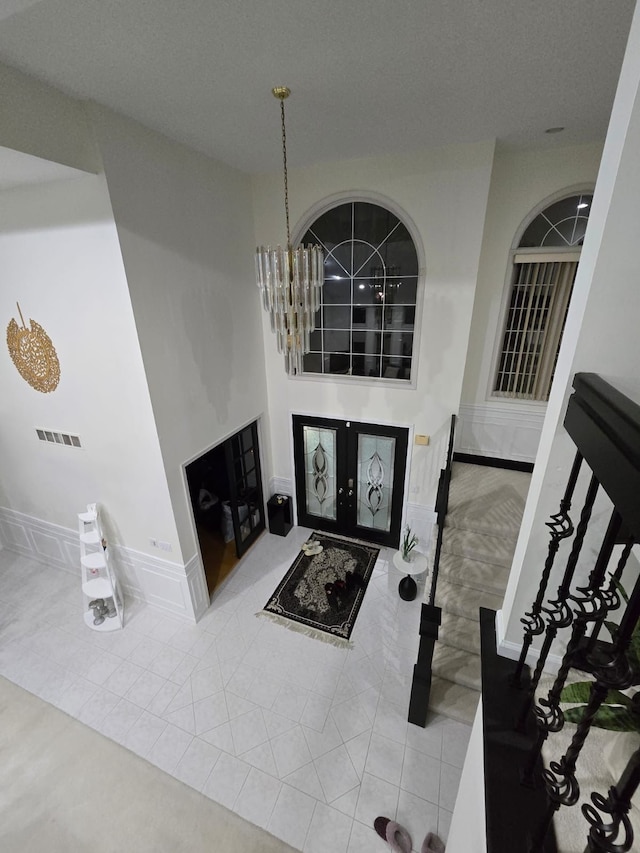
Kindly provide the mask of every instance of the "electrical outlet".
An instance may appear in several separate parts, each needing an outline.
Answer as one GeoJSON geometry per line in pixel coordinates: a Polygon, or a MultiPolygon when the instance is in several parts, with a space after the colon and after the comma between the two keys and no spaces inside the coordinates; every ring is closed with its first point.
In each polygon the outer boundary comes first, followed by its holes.
{"type": "Polygon", "coordinates": [[[170,543],[165,541],[159,541],[158,540],[157,545],[160,549],[168,552],[172,551],[172,547],[170,543]]]}
{"type": "Polygon", "coordinates": [[[429,439],[430,439],[429,435],[419,434],[415,434],[415,444],[420,445],[427,446],[429,443],[429,439]]]}

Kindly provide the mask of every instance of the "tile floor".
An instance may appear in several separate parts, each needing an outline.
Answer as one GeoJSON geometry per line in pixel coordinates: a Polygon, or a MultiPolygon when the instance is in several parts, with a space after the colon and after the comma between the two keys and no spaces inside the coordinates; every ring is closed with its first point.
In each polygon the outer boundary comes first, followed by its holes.
{"type": "Polygon", "coordinates": [[[425,729],[406,723],[411,676],[417,648],[421,590],[415,602],[402,602],[396,591],[400,577],[391,562],[392,552],[382,549],[352,635],[353,648],[342,650],[255,617],[287,570],[310,530],[295,527],[286,539],[265,533],[219,590],[209,610],[197,625],[188,625],[138,602],[127,602],[125,630],[108,634],[91,631],[83,622],[79,580],[74,574],[48,568],[6,550],[0,552],[0,673],[305,853],[369,853],[380,844],[371,825],[378,814],[396,819],[409,829],[416,851],[429,830],[446,839],[471,728],[443,717],[432,717],[425,729]]]}

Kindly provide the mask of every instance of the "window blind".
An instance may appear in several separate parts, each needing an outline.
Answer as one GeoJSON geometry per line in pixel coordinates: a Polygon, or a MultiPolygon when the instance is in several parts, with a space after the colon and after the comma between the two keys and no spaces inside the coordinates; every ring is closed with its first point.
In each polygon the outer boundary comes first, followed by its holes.
{"type": "Polygon", "coordinates": [[[515,259],[513,280],[494,392],[498,396],[544,401],[548,399],[560,342],[578,262],[563,255],[528,255],[519,252],[515,259]]]}

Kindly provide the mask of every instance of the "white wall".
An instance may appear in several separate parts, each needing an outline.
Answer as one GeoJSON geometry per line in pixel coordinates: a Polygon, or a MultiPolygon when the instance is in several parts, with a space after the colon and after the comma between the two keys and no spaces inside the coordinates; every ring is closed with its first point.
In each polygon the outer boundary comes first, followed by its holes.
{"type": "MultiPolygon", "coordinates": [[[[534,598],[548,542],[544,521],[557,509],[576,449],[561,427],[573,375],[580,371],[597,373],[636,401],[640,400],[640,341],[637,331],[637,318],[640,312],[640,289],[638,285],[636,250],[640,236],[640,221],[637,214],[637,201],[640,191],[640,14],[638,9],[634,18],[598,177],[589,225],[585,240],[535,467],[502,615],[506,645],[520,643],[522,631],[518,619],[534,598]]],[[[580,502],[576,500],[574,513],[579,512],[580,502]]]]}
{"type": "Polygon", "coordinates": [[[83,104],[79,101],[66,96],[59,91],[36,80],[0,62],[0,145],[58,163],[95,173],[100,172],[100,163],[83,104]]]}
{"type": "Polygon", "coordinates": [[[0,508],[64,528],[77,528],[76,514],[91,500],[104,504],[114,542],[143,551],[148,549],[148,535],[176,541],[176,532],[153,419],[117,237],[103,177],[91,177],[7,191],[0,196],[0,265],[2,272],[0,315],[6,325],[14,317],[21,324],[15,303],[19,302],[27,326],[31,317],[43,327],[54,344],[62,370],[57,390],[44,394],[33,389],[20,377],[5,348],[0,363],[0,508]],[[56,446],[37,440],[37,426],[80,435],[83,449],[56,446]]]}
{"type": "MultiPolygon", "coordinates": [[[[132,301],[138,335],[181,547],[186,562],[197,553],[182,465],[268,410],[259,301],[253,265],[254,241],[249,178],[244,175],[108,111],[94,107],[92,115],[104,166],[132,301]]],[[[262,448],[263,461],[269,471],[269,441],[262,448]]]]}
{"type": "Polygon", "coordinates": [[[595,182],[602,149],[601,143],[523,151],[497,149],[487,211],[462,395],[461,420],[458,428],[456,447],[462,452],[534,462],[547,404],[490,397],[495,346],[504,322],[505,295],[510,279],[510,253],[516,233],[524,219],[546,199],[563,190],[592,188],[595,182]]]}
{"type": "Polygon", "coordinates": [[[487,853],[487,842],[485,830],[485,817],[483,727],[483,711],[482,700],[480,700],[474,721],[461,778],[446,846],[448,853],[487,853]]]}
{"type": "MultiPolygon", "coordinates": [[[[422,320],[418,327],[419,348],[414,346],[415,388],[382,387],[337,377],[330,379],[287,378],[265,313],[263,319],[275,476],[291,480],[293,475],[290,411],[372,422],[414,425],[416,432],[433,436],[431,446],[413,448],[409,501],[425,505],[433,504],[449,417],[458,410],[494,149],[492,141],[474,145],[446,147],[405,156],[337,162],[291,172],[289,181],[291,218],[300,228],[309,223],[309,210],[327,198],[356,196],[389,201],[395,211],[408,218],[417,235],[424,264],[422,320]]],[[[282,193],[282,175],[275,174],[254,179],[256,242],[273,245],[286,241],[282,193]]]]}

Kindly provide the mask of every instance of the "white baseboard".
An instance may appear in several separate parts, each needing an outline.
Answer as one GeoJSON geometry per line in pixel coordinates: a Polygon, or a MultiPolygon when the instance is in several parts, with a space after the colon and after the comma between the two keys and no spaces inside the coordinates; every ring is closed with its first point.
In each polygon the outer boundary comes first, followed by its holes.
{"type": "MultiPolygon", "coordinates": [[[[194,623],[209,606],[209,599],[198,555],[194,556],[186,565],[160,559],[120,545],[114,545],[110,550],[116,575],[126,596],[142,600],[151,606],[185,619],[194,623]]],[[[53,566],[76,575],[80,582],[80,552],[77,530],[67,528],[0,506],[0,543],[3,547],[47,566],[53,566]]]]}
{"type": "MultiPolygon", "coordinates": [[[[522,648],[521,644],[514,643],[510,641],[504,641],[498,645],[498,654],[509,659],[518,661],[522,648]]],[[[549,654],[545,663],[543,670],[546,674],[556,675],[562,662],[562,657],[554,654],[549,654]]],[[[536,667],[539,657],[539,652],[531,648],[526,657],[526,663],[532,668],[536,667]]]]}
{"type": "Polygon", "coordinates": [[[455,448],[458,452],[517,461],[534,463],[546,410],[541,404],[505,403],[461,405],[455,439],[455,448]]]}
{"type": "MultiPolygon", "coordinates": [[[[504,627],[502,615],[502,610],[496,612],[496,630],[497,650],[499,655],[515,661],[519,660],[522,649],[522,644],[504,640],[504,627]]],[[[544,673],[556,675],[562,661],[561,655],[549,654],[545,663],[544,669],[544,673]]],[[[539,661],[539,651],[531,647],[524,662],[533,669],[539,661]]]]}

